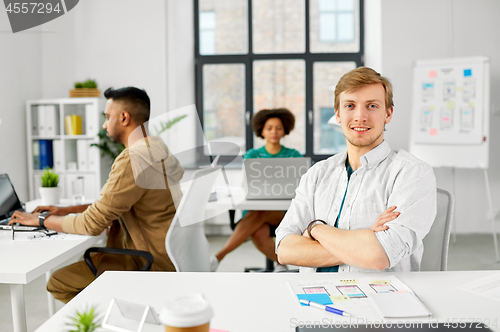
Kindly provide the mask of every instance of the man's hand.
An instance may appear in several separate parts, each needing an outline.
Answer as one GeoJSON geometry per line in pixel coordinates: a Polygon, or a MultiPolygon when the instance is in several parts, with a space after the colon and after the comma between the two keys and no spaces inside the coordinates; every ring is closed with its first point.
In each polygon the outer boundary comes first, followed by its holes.
{"type": "Polygon", "coordinates": [[[8,225],[16,224],[14,223],[19,223],[23,225],[32,226],[39,226],[39,219],[38,217],[39,213],[34,213],[32,214],[19,211],[15,211],[13,215],[11,216],[11,220],[8,225]]]}
{"type": "Polygon", "coordinates": [[[400,214],[400,212],[394,212],[394,210],[398,207],[394,206],[393,206],[384,211],[378,218],[375,223],[371,226],[370,230],[374,231],[375,232],[383,231],[389,228],[385,224],[388,222],[395,220],[400,214]]]}
{"type": "Polygon", "coordinates": [[[303,236],[309,239],[310,239],[307,228],[303,231],[302,236],[303,236]]]}
{"type": "Polygon", "coordinates": [[[51,205],[49,206],[38,206],[38,207],[34,209],[32,213],[40,213],[46,211],[50,212],[51,215],[59,215],[64,216],[68,214],[65,210],[67,209],[60,207],[53,206],[51,205]]]}

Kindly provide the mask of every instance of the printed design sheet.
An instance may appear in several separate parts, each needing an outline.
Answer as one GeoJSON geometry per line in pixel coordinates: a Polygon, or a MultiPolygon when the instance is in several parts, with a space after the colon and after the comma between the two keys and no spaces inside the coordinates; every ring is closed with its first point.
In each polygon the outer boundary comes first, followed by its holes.
{"type": "Polygon", "coordinates": [[[389,275],[383,280],[377,280],[369,278],[351,279],[337,279],[313,280],[289,280],[288,284],[295,300],[297,300],[297,304],[300,305],[299,299],[306,299],[326,305],[333,304],[336,308],[341,309],[360,307],[373,306],[369,299],[370,295],[381,293],[404,292],[413,293],[411,289],[393,275],[389,275]]]}

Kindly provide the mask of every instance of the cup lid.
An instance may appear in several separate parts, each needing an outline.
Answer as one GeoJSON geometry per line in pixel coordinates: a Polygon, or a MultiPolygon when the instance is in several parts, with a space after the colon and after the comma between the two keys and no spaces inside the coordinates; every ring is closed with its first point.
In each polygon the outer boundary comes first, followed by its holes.
{"type": "Polygon", "coordinates": [[[174,327],[191,327],[204,324],[210,321],[213,316],[213,312],[211,307],[202,294],[196,292],[196,294],[180,297],[166,304],[162,309],[159,317],[162,324],[174,327]]]}

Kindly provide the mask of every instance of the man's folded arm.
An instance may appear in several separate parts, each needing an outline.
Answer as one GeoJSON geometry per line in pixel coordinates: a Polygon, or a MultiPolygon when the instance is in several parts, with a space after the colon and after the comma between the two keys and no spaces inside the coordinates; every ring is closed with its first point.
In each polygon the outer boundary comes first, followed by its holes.
{"type": "Polygon", "coordinates": [[[296,234],[290,234],[283,238],[278,247],[278,260],[280,264],[287,264],[308,267],[325,267],[338,265],[343,263],[322,246],[318,241],[314,241],[307,237],[296,234]]]}
{"type": "Polygon", "coordinates": [[[369,229],[351,230],[343,230],[327,225],[318,225],[312,228],[311,234],[323,248],[333,256],[337,257],[337,259],[345,264],[366,269],[383,270],[390,266],[390,262],[385,250],[376,237],[375,232],[369,229]]]}

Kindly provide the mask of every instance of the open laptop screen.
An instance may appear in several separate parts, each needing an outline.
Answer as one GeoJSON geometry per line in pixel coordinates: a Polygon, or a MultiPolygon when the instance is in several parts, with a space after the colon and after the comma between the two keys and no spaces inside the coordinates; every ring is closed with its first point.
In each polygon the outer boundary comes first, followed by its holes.
{"type": "Polygon", "coordinates": [[[0,174],[0,221],[8,218],[12,215],[14,211],[19,210],[23,210],[21,203],[7,174],[0,174]]]}

